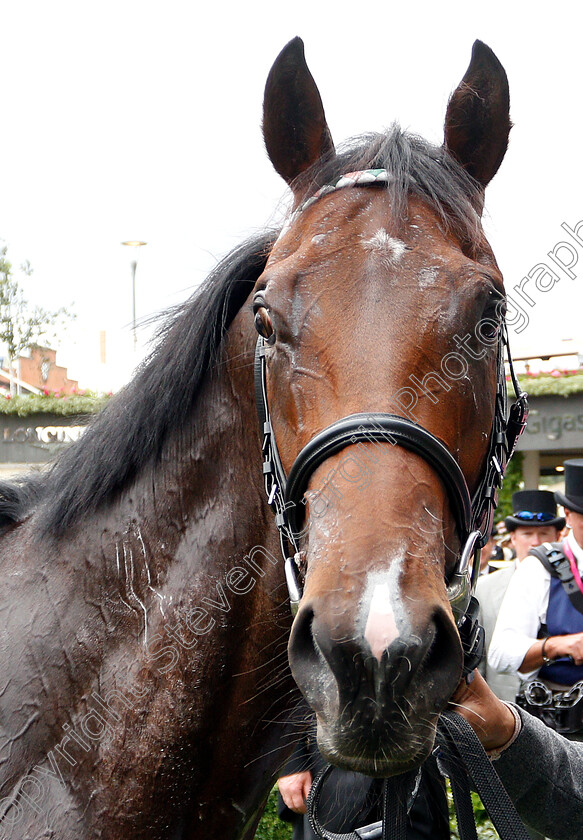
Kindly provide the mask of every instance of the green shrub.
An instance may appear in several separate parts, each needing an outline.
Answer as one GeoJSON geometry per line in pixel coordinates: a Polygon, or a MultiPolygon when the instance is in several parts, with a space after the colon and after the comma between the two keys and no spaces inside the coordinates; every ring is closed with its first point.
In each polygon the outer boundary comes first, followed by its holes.
{"type": "Polygon", "coordinates": [[[506,474],[504,479],[502,488],[500,489],[497,508],[496,508],[494,520],[497,522],[512,514],[512,497],[513,493],[520,489],[523,478],[523,464],[524,456],[523,452],[515,452],[507,467],[506,474]]]}
{"type": "Polygon", "coordinates": [[[53,392],[47,394],[11,396],[0,396],[0,414],[10,414],[24,417],[35,414],[48,413],[63,416],[93,414],[101,410],[110,398],[111,394],[100,394],[86,391],[75,394],[67,395],[60,395],[53,392]]]}
{"type": "Polygon", "coordinates": [[[279,818],[277,812],[277,787],[274,787],[269,796],[266,807],[257,829],[255,836],[255,840],[290,840],[292,833],[292,824],[284,821],[279,818]]]}
{"type": "MultiPolygon", "coordinates": [[[[471,792],[474,814],[477,830],[478,840],[498,840],[499,836],[488,817],[488,815],[480,798],[477,793],[471,792]]],[[[459,840],[459,835],[457,827],[457,823],[453,806],[453,799],[449,782],[446,783],[450,818],[451,840],[459,840]]]]}

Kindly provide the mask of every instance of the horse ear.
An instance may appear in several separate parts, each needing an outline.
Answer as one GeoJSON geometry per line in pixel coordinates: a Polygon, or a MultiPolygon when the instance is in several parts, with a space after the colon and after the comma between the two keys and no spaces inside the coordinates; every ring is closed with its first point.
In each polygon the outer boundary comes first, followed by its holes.
{"type": "Polygon", "coordinates": [[[290,184],[299,175],[322,156],[335,150],[327,124],[319,91],[305,61],[303,41],[297,37],[286,45],[276,60],[270,72],[266,83],[263,108],[263,133],[268,154],[277,172],[290,184]]]}
{"type": "Polygon", "coordinates": [[[475,179],[485,187],[497,172],[506,152],[511,124],[509,116],[509,90],[507,77],[504,68],[490,48],[477,39],[473,46],[470,64],[460,84],[451,97],[448,104],[445,123],[445,147],[475,179]]]}

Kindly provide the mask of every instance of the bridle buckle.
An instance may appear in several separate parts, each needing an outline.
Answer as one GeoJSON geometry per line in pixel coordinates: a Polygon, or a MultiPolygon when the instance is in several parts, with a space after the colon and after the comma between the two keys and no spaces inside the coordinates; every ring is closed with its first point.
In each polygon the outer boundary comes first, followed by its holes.
{"type": "Polygon", "coordinates": [[[299,606],[303,593],[303,589],[299,577],[299,571],[301,560],[300,552],[296,552],[293,559],[289,556],[285,558],[284,565],[286,581],[288,589],[291,613],[295,619],[299,606]]]}
{"type": "Polygon", "coordinates": [[[446,587],[449,601],[456,623],[459,627],[468,608],[477,577],[480,562],[481,548],[479,544],[483,538],[480,530],[474,530],[469,535],[463,547],[458,564],[446,587]]]}

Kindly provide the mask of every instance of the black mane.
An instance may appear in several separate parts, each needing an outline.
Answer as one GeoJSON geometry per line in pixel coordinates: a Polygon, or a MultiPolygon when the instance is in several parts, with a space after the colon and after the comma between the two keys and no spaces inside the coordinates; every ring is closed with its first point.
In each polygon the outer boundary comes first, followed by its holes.
{"type": "MultiPolygon", "coordinates": [[[[117,494],[148,464],[158,458],[169,434],[187,421],[205,375],[218,358],[224,334],[264,268],[276,234],[272,230],[246,242],[224,259],[187,303],[177,309],[161,331],[157,347],[132,380],[93,421],[79,442],[69,448],[43,477],[32,476],[16,483],[0,483],[0,527],[22,520],[38,503],[44,503],[43,530],[60,535],[78,519],[117,494]]],[[[302,176],[301,185],[306,198],[347,172],[378,168],[388,169],[394,177],[386,187],[391,199],[393,219],[405,221],[408,195],[419,195],[435,210],[444,226],[453,229],[462,241],[469,243],[477,239],[482,196],[481,188],[447,152],[393,126],[387,133],[366,135],[351,141],[334,157],[319,162],[302,176]]]]}
{"type": "Polygon", "coordinates": [[[197,292],[184,304],[176,308],[159,333],[157,346],[132,379],[91,423],[78,443],[71,446],[42,478],[37,475],[15,483],[0,483],[0,526],[21,520],[39,502],[44,502],[43,531],[61,534],[80,516],[94,509],[127,486],[147,464],[159,456],[168,434],[187,421],[205,374],[217,362],[223,336],[262,272],[274,239],[272,231],[242,244],[220,263],[197,292]]]}

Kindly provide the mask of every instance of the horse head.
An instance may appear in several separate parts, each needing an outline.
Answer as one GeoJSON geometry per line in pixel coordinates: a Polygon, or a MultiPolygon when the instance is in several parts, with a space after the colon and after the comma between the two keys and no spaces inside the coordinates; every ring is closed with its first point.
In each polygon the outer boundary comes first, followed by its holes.
{"type": "Polygon", "coordinates": [[[264,341],[265,384],[271,424],[284,472],[297,474],[296,457],[326,430],[349,418],[342,446],[315,447],[295,504],[297,556],[305,572],[305,586],[288,647],[293,676],[317,716],[319,749],[334,763],[371,775],[389,776],[419,764],[432,748],[437,718],[456,687],[462,671],[462,648],[447,588],[462,549],[459,519],[444,477],[422,447],[402,445],[411,428],[426,430],[459,466],[471,494],[481,484],[494,422],[504,314],[504,292],[501,274],[480,223],[484,189],[497,170],[506,151],[510,126],[506,72],[488,47],[476,41],[468,70],[447,106],[444,146],[437,148],[395,127],[385,134],[362,137],[336,152],[318,90],[306,65],[301,40],[295,39],[283,50],[269,74],[264,100],[264,136],[270,160],[293,190],[294,211],[274,246],[254,292],[255,324],[264,341]],[[383,415],[406,427],[400,438],[391,426],[374,435],[375,418],[383,415]]]}

